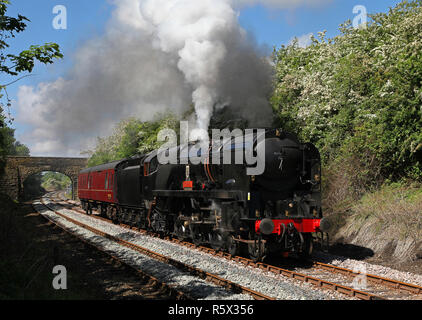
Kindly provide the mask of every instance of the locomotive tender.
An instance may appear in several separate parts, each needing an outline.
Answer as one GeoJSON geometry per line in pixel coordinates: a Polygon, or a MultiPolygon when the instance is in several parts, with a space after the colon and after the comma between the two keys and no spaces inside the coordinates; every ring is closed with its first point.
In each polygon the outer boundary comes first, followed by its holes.
{"type": "Polygon", "coordinates": [[[321,233],[321,239],[328,226],[322,216],[321,203],[321,164],[320,155],[316,147],[309,143],[300,143],[295,135],[276,129],[264,129],[262,138],[258,133],[253,135],[251,144],[242,143],[240,147],[234,137],[225,142],[218,150],[202,154],[194,149],[195,143],[178,146],[177,153],[180,159],[182,154],[194,154],[198,161],[161,164],[159,160],[160,149],[150,153],[82,170],[78,178],[78,196],[84,209],[89,214],[95,209],[115,222],[123,222],[137,227],[175,236],[181,239],[190,239],[196,244],[206,244],[217,250],[223,250],[234,255],[245,249],[254,261],[261,261],[270,253],[286,255],[293,252],[305,257],[311,254],[313,246],[313,234],[321,233]],[[234,156],[238,149],[248,149],[259,157],[266,164],[263,174],[247,176],[246,171],[248,166],[247,162],[235,164],[216,164],[210,161],[212,156],[223,157],[223,153],[230,152],[234,156]]]}

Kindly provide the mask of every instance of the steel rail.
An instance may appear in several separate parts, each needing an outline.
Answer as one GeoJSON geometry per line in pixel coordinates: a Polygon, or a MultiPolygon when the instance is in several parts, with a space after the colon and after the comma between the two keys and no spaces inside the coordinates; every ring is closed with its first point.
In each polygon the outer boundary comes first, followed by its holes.
{"type": "MultiPolygon", "coordinates": [[[[304,282],[306,282],[321,288],[339,292],[340,293],[363,300],[385,300],[387,299],[374,294],[331,282],[326,280],[317,278],[293,271],[274,266],[260,262],[257,263],[250,259],[238,256],[232,256],[231,254],[221,251],[217,251],[207,247],[194,245],[195,244],[167,236],[165,239],[171,242],[204,252],[216,256],[240,263],[244,265],[253,267],[273,273],[277,275],[281,275],[286,277],[304,282]]],[[[161,235],[148,231],[132,227],[126,224],[120,223],[120,226],[133,230],[134,230],[153,237],[157,237],[161,238],[161,235]]],[[[94,218],[102,220],[110,223],[109,219],[103,217],[91,215],[94,218]]],[[[77,209],[71,209],[75,211],[86,215],[85,211],[77,209]]],[[[61,199],[69,203],[68,200],[61,199]]]]}
{"type": "MultiPolygon", "coordinates": [[[[398,280],[392,279],[387,278],[371,274],[364,274],[369,281],[376,284],[380,284],[400,291],[404,291],[408,292],[412,294],[422,294],[422,287],[412,284],[403,282],[398,280]]],[[[320,262],[313,262],[314,266],[317,268],[325,270],[350,276],[356,276],[362,273],[358,272],[355,272],[352,270],[320,262]]]]}
{"type": "MultiPolygon", "coordinates": [[[[76,234],[67,227],[51,218],[45,215],[40,214],[43,218],[60,228],[67,233],[76,238],[83,243],[92,247],[106,254],[110,257],[115,261],[131,269],[135,272],[143,279],[147,279],[152,280],[155,286],[160,287],[164,287],[170,291],[170,296],[177,300],[194,300],[189,295],[173,287],[173,286],[163,282],[154,277],[131,265],[123,261],[114,255],[106,251],[99,246],[93,243],[88,241],[84,238],[76,234]]],[[[40,201],[44,206],[48,207],[48,206],[40,201]]],[[[32,207],[37,211],[33,203],[32,207]]]]}
{"type": "MultiPolygon", "coordinates": [[[[178,244],[202,251],[203,252],[238,262],[248,266],[256,267],[266,271],[281,275],[313,284],[319,287],[330,289],[354,297],[365,300],[385,300],[385,298],[346,286],[333,283],[329,281],[320,279],[293,271],[262,263],[255,263],[250,259],[238,256],[233,256],[228,253],[220,251],[218,252],[210,248],[202,246],[198,246],[192,243],[169,237],[165,237],[165,239],[178,244]]],[[[408,292],[412,294],[422,294],[422,287],[412,284],[371,274],[365,274],[368,280],[375,284],[383,285],[396,290],[408,292]]],[[[312,261],[314,267],[320,269],[349,276],[357,276],[361,274],[352,270],[316,261],[312,261]]],[[[121,223],[121,226],[155,237],[162,237],[155,233],[148,231],[131,227],[131,226],[121,223]]],[[[94,217],[109,222],[111,221],[107,218],[96,216],[92,216],[94,217]]],[[[86,214],[84,210],[71,209],[84,214],[86,214]]],[[[61,199],[69,203],[68,200],[61,199]]]]}
{"type": "Polygon", "coordinates": [[[250,295],[257,300],[275,300],[275,299],[261,293],[235,283],[231,281],[189,265],[150,250],[130,242],[111,235],[102,231],[87,225],[81,222],[71,218],[55,210],[46,204],[41,200],[42,204],[48,208],[56,214],[72,223],[112,241],[155,259],[171,265],[179,269],[190,273],[191,274],[207,281],[223,287],[227,290],[236,293],[245,293],[250,295]]]}
{"type": "MultiPolygon", "coordinates": [[[[321,279],[319,283],[316,278],[304,275],[288,270],[262,263],[256,263],[249,259],[237,256],[234,257],[227,253],[221,251],[217,252],[213,249],[202,246],[198,246],[192,243],[169,237],[165,239],[175,243],[195,249],[217,256],[236,261],[248,266],[258,267],[261,269],[272,272],[276,274],[281,274],[288,277],[312,283],[325,288],[334,288],[333,290],[341,292],[351,296],[355,296],[361,299],[367,300],[372,299],[367,293],[357,290],[351,291],[349,287],[338,285],[335,288],[335,284],[321,279]]],[[[371,274],[365,274],[367,280],[371,281],[372,283],[385,286],[395,290],[402,291],[417,295],[422,293],[422,287],[417,285],[371,274]]],[[[320,269],[331,272],[354,277],[359,275],[362,273],[348,269],[329,264],[316,261],[312,261],[314,267],[320,269]]],[[[135,229],[136,230],[151,236],[157,237],[158,235],[154,233],[140,229],[135,229]]],[[[121,223],[120,225],[126,228],[133,229],[131,226],[121,223]]],[[[94,216],[96,218],[110,222],[110,220],[102,217],[94,216]]],[[[72,209],[78,212],[86,214],[84,210],[72,209]]],[[[375,299],[383,299],[383,298],[373,295],[375,299]]],[[[67,199],[61,199],[72,205],[67,199]]]]}
{"type": "MultiPolygon", "coordinates": [[[[223,252],[219,252],[215,255],[238,262],[246,266],[250,266],[258,268],[264,271],[270,272],[277,275],[281,275],[286,277],[308,283],[320,288],[327,289],[334,291],[353,297],[363,300],[386,300],[386,299],[377,295],[359,290],[346,286],[339,284],[326,280],[318,278],[294,271],[267,264],[261,262],[255,263],[250,259],[238,256],[234,256],[234,257],[229,254],[223,252]]],[[[209,248],[202,247],[198,248],[202,251],[211,252],[209,248]]]]}

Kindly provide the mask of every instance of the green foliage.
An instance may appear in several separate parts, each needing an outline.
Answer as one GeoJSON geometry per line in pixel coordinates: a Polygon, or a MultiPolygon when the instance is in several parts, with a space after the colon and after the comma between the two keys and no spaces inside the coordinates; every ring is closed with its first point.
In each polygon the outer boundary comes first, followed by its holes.
{"type": "Polygon", "coordinates": [[[6,127],[1,130],[0,131],[5,135],[1,135],[3,136],[5,142],[4,145],[6,147],[5,152],[7,155],[14,156],[28,156],[30,155],[30,151],[28,147],[15,139],[14,134],[15,130],[8,127],[6,127]]]}
{"type": "MultiPolygon", "coordinates": [[[[7,8],[11,1],[5,0],[0,0],[0,74],[4,75],[17,76],[25,72],[31,73],[37,61],[46,64],[51,64],[56,59],[62,58],[63,56],[58,45],[54,43],[47,43],[43,45],[33,45],[27,50],[23,51],[17,55],[5,52],[11,47],[8,43],[8,39],[15,37],[17,33],[23,32],[27,26],[26,22],[29,22],[29,19],[19,14],[16,18],[7,16],[7,8]]],[[[0,172],[4,169],[5,159],[6,155],[29,155],[29,149],[21,143],[15,141],[13,137],[13,130],[8,127],[6,122],[6,118],[3,113],[5,104],[0,101],[0,172]]],[[[0,83],[0,100],[3,96],[2,91],[6,91],[7,86],[19,80],[18,78],[10,83],[0,83]]],[[[10,101],[7,97],[7,107],[10,108],[10,101]]],[[[11,118],[8,123],[11,123],[11,118]]]]}
{"type": "Polygon", "coordinates": [[[302,49],[296,43],[274,51],[274,59],[276,66],[275,90],[272,99],[272,104],[277,116],[278,124],[288,130],[297,132],[301,138],[314,142],[321,149],[325,165],[334,161],[346,162],[352,159],[359,162],[358,166],[366,170],[367,178],[379,181],[378,177],[396,179],[407,177],[422,181],[422,4],[422,0],[409,2],[404,1],[386,13],[370,15],[371,21],[366,28],[353,28],[349,20],[340,27],[341,35],[326,41],[324,33],[320,33],[318,39],[314,37],[310,46],[302,49]]]}
{"type": "Polygon", "coordinates": [[[70,178],[63,174],[55,172],[48,172],[43,175],[42,176],[41,181],[41,185],[44,189],[49,190],[65,190],[72,183],[70,178]]]}
{"type": "Polygon", "coordinates": [[[16,76],[21,72],[27,71],[32,72],[34,66],[36,61],[46,64],[51,64],[55,58],[62,58],[63,56],[60,52],[59,46],[54,43],[47,43],[41,46],[35,45],[31,45],[29,49],[23,51],[18,55],[8,54],[6,57],[11,60],[9,61],[13,64],[12,68],[1,64],[1,71],[16,76]]]}
{"type": "Polygon", "coordinates": [[[15,156],[30,156],[30,152],[29,148],[25,145],[19,142],[20,141],[15,141],[12,147],[13,147],[12,151],[11,151],[10,155],[15,156]]]}
{"type": "Polygon", "coordinates": [[[47,43],[41,46],[33,45],[27,50],[22,51],[21,53],[17,55],[4,53],[4,50],[10,47],[6,40],[15,37],[17,33],[23,32],[27,26],[25,22],[29,22],[29,19],[21,15],[16,18],[12,17],[6,15],[7,11],[7,7],[11,2],[7,0],[0,0],[0,72],[8,74],[16,77],[20,72],[30,72],[32,71],[36,61],[46,64],[52,64],[54,59],[63,57],[58,45],[54,43],[47,43]]]}
{"type": "Polygon", "coordinates": [[[157,115],[156,120],[144,122],[134,118],[129,118],[118,123],[113,132],[109,137],[97,139],[97,144],[94,150],[84,152],[90,155],[88,162],[88,166],[94,166],[120,159],[128,158],[137,154],[145,154],[157,148],[162,144],[157,141],[157,136],[159,131],[166,128],[172,129],[178,132],[178,122],[176,118],[172,113],[165,115],[157,115]]]}
{"type": "Polygon", "coordinates": [[[0,128],[0,174],[3,169],[5,164],[5,158],[7,155],[12,156],[29,156],[30,152],[29,148],[25,145],[16,140],[14,136],[14,132],[15,130],[5,126],[0,128]]]}

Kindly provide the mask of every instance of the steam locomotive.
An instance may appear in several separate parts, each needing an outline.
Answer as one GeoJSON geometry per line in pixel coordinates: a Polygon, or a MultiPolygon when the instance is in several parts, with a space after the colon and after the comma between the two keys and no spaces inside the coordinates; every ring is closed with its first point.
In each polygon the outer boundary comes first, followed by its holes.
{"type": "Polygon", "coordinates": [[[312,143],[301,143],[296,136],[278,129],[265,129],[259,134],[255,131],[249,143],[238,143],[234,137],[228,139],[216,150],[199,153],[195,142],[175,147],[179,162],[163,164],[158,160],[164,151],[156,150],[150,153],[82,170],[78,178],[78,196],[84,209],[90,215],[94,209],[115,222],[121,222],[193,242],[199,245],[207,245],[217,250],[222,250],[234,255],[245,250],[254,261],[261,261],[270,254],[288,255],[293,252],[304,258],[313,252],[313,235],[323,235],[328,226],[322,216],[321,201],[321,159],[317,149],[312,143]],[[247,175],[250,164],[245,162],[233,164],[222,161],[209,161],[215,159],[223,160],[223,153],[234,156],[240,149],[255,155],[265,163],[262,175],[247,175]],[[182,154],[195,155],[185,162],[182,154]]]}

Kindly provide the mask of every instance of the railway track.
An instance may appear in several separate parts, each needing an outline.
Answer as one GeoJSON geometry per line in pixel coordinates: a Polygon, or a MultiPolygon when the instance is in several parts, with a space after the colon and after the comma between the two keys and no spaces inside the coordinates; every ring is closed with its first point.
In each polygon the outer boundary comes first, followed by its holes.
{"type": "MultiPolygon", "coordinates": [[[[110,257],[115,261],[131,269],[143,279],[148,279],[152,281],[158,287],[164,287],[169,290],[171,297],[177,300],[193,300],[190,296],[183,292],[174,288],[171,286],[158,280],[158,279],[150,275],[145,273],[141,270],[132,266],[132,265],[128,264],[120,259],[116,256],[104,250],[99,246],[93,243],[88,241],[83,237],[76,234],[67,227],[46,215],[41,215],[41,216],[64,231],[76,238],[80,241],[87,245],[96,249],[106,254],[110,257]]],[[[34,209],[36,210],[35,206],[33,205],[34,209]]],[[[49,207],[44,204],[42,205],[49,207]]]]}
{"type": "MultiPolygon", "coordinates": [[[[247,294],[258,300],[274,300],[274,298],[240,285],[209,272],[204,271],[161,254],[160,254],[118,237],[114,236],[69,217],[68,216],[57,211],[42,200],[41,203],[51,211],[75,225],[83,228],[93,233],[126,247],[157,260],[173,266],[180,270],[187,272],[194,276],[202,279],[224,288],[228,291],[234,293],[240,293],[247,294]]],[[[190,299],[190,297],[179,290],[177,290],[176,297],[190,299]]],[[[172,286],[164,283],[162,284],[168,286],[173,290],[172,286]]],[[[103,250],[97,246],[95,247],[103,252],[103,250]]],[[[58,225],[56,221],[49,220],[58,225]]],[[[69,232],[69,231],[59,225],[62,228],[69,232]]],[[[86,242],[86,240],[80,239],[82,240],[86,242]]],[[[113,257],[113,258],[117,259],[119,258],[113,257]]],[[[154,280],[158,282],[155,278],[154,280]]]]}
{"type": "MultiPolygon", "coordinates": [[[[347,269],[317,261],[311,261],[312,268],[300,268],[300,272],[264,263],[255,263],[250,259],[238,256],[232,256],[228,253],[218,252],[210,248],[202,246],[198,246],[188,242],[169,237],[163,239],[219,257],[239,263],[243,265],[253,267],[277,275],[286,277],[314,285],[319,288],[335,291],[348,296],[364,300],[415,299],[419,300],[422,299],[422,287],[416,285],[374,275],[370,274],[363,274],[347,269]],[[350,285],[357,278],[365,280],[366,288],[362,289],[356,288],[350,285]]],[[[160,235],[144,230],[140,230],[125,224],[119,224],[123,227],[154,237],[161,237],[160,235]]],[[[72,206],[72,210],[83,214],[87,213],[68,200],[63,198],[57,200],[66,201],[68,205],[72,206]]],[[[95,215],[91,216],[111,223],[109,219],[95,215]]]]}

